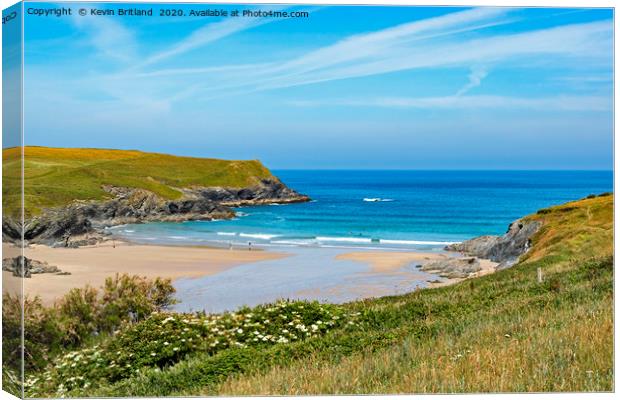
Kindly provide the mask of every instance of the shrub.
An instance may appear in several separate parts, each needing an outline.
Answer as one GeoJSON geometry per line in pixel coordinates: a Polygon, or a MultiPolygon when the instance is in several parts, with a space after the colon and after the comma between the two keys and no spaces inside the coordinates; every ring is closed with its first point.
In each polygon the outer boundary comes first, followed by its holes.
{"type": "MultiPolygon", "coordinates": [[[[44,367],[59,351],[72,349],[84,344],[96,336],[109,333],[121,324],[143,320],[154,312],[164,310],[175,302],[172,296],[175,291],[170,279],[148,279],[144,277],[117,274],[114,278],[107,279],[101,291],[88,286],[81,289],[73,289],[51,307],[45,307],[39,297],[24,299],[24,368],[29,371],[35,371],[44,367]]],[[[21,297],[4,293],[3,298],[3,365],[16,371],[21,370],[21,297]]]]}
{"type": "Polygon", "coordinates": [[[66,334],[63,339],[64,345],[76,345],[80,343],[88,336],[98,333],[100,306],[97,289],[87,286],[82,289],[73,289],[58,303],[57,307],[63,328],[66,334]]]}
{"type": "Polygon", "coordinates": [[[165,310],[176,301],[171,297],[175,290],[170,279],[157,278],[152,280],[137,276],[123,275],[116,274],[114,278],[107,278],[103,287],[102,304],[100,319],[100,329],[111,332],[126,321],[137,321],[142,320],[155,311],[165,310]]]}
{"type": "MultiPolygon", "coordinates": [[[[57,349],[60,342],[63,337],[63,330],[59,323],[57,311],[43,306],[39,298],[35,297],[34,299],[24,298],[24,341],[23,354],[25,369],[37,369],[46,365],[50,359],[50,350],[57,349]]],[[[21,296],[3,293],[3,365],[16,371],[21,369],[22,352],[21,335],[22,313],[21,309],[22,305],[21,296]]]]}

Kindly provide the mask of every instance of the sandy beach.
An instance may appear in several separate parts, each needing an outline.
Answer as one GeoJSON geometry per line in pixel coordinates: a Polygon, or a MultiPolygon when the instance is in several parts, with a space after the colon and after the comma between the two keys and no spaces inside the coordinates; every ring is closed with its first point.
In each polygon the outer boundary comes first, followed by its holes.
{"type": "MultiPolygon", "coordinates": [[[[323,249],[276,251],[237,249],[226,249],[198,246],[147,245],[118,241],[108,241],[99,245],[76,248],[53,248],[41,245],[32,245],[25,250],[25,255],[30,259],[47,262],[70,275],[60,275],[52,273],[34,274],[24,281],[24,291],[31,296],[39,295],[44,304],[51,304],[70,290],[88,285],[98,287],[104,283],[105,279],[118,273],[125,273],[153,278],[161,277],[184,281],[181,289],[189,285],[191,291],[183,290],[178,295],[184,295],[189,304],[193,304],[190,299],[200,299],[208,287],[208,294],[218,292],[220,297],[234,295],[235,299],[229,299],[230,304],[248,298],[248,286],[254,287],[253,292],[263,293],[267,302],[270,290],[286,297],[286,289],[304,283],[294,294],[303,297],[328,300],[338,299],[367,298],[411,291],[424,282],[431,287],[442,286],[460,282],[462,278],[436,280],[436,276],[409,267],[448,258],[450,254],[442,253],[399,251],[330,251],[323,249]],[[236,277],[231,280],[228,275],[236,277]],[[246,284],[248,280],[255,283],[246,284]]],[[[495,264],[487,260],[481,260],[482,269],[475,276],[493,273],[495,264]]],[[[14,253],[16,249],[5,243],[3,249],[5,255],[14,253]]],[[[3,277],[7,282],[12,279],[11,273],[3,270],[3,277]]],[[[209,298],[208,303],[213,303],[215,299],[209,298]]]]}
{"type": "MultiPolygon", "coordinates": [[[[54,265],[71,275],[33,274],[32,277],[24,280],[24,290],[29,295],[39,295],[44,303],[49,304],[73,288],[89,285],[99,287],[108,277],[118,273],[128,273],[152,278],[161,277],[174,279],[181,278],[193,278],[215,274],[242,264],[266,260],[272,260],[287,257],[285,253],[255,250],[251,251],[238,249],[233,250],[204,247],[192,247],[149,245],[136,245],[117,241],[114,248],[110,242],[106,242],[102,245],[76,248],[52,248],[47,246],[33,245],[25,250],[26,257],[54,265]]],[[[9,245],[3,244],[3,254],[10,254],[12,249],[9,245]]],[[[3,279],[9,279],[10,272],[3,271],[3,279]]]]}

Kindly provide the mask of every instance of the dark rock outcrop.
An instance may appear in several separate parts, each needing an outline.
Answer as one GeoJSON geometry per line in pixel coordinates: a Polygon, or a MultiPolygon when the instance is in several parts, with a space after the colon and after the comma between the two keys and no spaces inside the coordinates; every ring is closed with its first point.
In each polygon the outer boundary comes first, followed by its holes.
{"type": "Polygon", "coordinates": [[[277,203],[282,204],[290,203],[305,202],[310,200],[308,196],[302,195],[289,188],[279,181],[270,179],[263,179],[260,184],[252,187],[240,189],[216,187],[199,189],[197,195],[203,198],[231,207],[277,203]]]}
{"type": "Polygon", "coordinates": [[[29,278],[33,274],[52,273],[66,275],[70,273],[66,272],[62,272],[57,266],[52,266],[45,262],[30,259],[22,256],[17,256],[19,257],[7,258],[2,259],[2,270],[11,272],[15,276],[29,278]]]}
{"type": "Polygon", "coordinates": [[[459,243],[446,246],[444,250],[455,251],[493,261],[499,263],[498,269],[510,267],[518,261],[520,256],[528,251],[531,243],[531,238],[540,228],[542,224],[538,221],[528,221],[520,219],[510,224],[507,233],[502,236],[482,236],[459,243]]]}
{"type": "MultiPolygon", "coordinates": [[[[27,243],[38,243],[55,246],[72,247],[95,244],[106,237],[103,228],[122,224],[158,221],[178,222],[192,220],[230,219],[236,215],[231,208],[236,206],[302,202],[309,201],[309,198],[290,189],[276,179],[266,179],[254,186],[240,189],[215,187],[211,188],[198,187],[182,189],[183,195],[180,200],[167,200],[150,191],[142,189],[108,186],[102,188],[114,198],[106,201],[76,201],[65,207],[44,210],[41,215],[27,219],[23,225],[24,238],[27,243]]],[[[13,241],[20,239],[22,228],[18,221],[6,217],[3,221],[3,241],[13,241]]]]}

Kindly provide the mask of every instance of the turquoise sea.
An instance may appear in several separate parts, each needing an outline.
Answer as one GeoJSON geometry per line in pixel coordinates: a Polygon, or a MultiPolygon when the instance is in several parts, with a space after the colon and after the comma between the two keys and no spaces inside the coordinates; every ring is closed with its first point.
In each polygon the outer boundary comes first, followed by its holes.
{"type": "Polygon", "coordinates": [[[283,170],[274,172],[284,183],[314,200],[309,203],[238,208],[236,219],[223,221],[195,221],[180,223],[154,223],[131,225],[114,228],[114,233],[136,242],[178,244],[206,244],[224,246],[271,246],[395,248],[431,250],[440,249],[446,244],[486,234],[503,234],[511,221],[545,207],[613,190],[613,175],[611,171],[388,171],[283,170]]]}

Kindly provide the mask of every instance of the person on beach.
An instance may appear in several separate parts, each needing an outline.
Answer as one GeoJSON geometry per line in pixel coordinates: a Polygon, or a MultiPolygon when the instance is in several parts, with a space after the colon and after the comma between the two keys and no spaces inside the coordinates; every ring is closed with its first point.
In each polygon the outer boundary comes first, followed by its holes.
{"type": "Polygon", "coordinates": [[[251,251],[252,249],[252,242],[248,242],[248,250],[251,251]]]}

